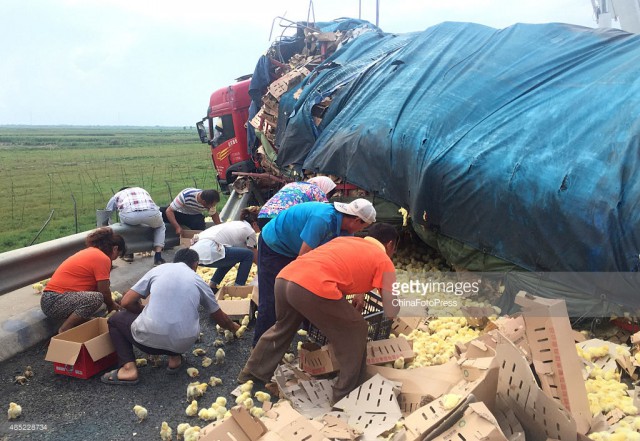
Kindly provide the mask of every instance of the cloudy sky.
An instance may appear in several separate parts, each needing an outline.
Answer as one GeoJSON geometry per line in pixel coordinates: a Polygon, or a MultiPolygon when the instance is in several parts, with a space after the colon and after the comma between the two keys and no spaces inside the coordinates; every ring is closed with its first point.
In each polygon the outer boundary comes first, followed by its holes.
{"type": "MultiPolygon", "coordinates": [[[[234,82],[235,78],[252,72],[258,58],[268,48],[272,22],[275,16],[284,16],[292,20],[306,20],[309,10],[309,0],[1,0],[0,5],[0,124],[139,125],[179,126],[192,125],[204,116],[211,91],[234,82]]],[[[518,22],[534,23],[562,22],[595,27],[590,0],[380,0],[379,26],[386,32],[418,31],[443,21],[471,21],[495,27],[505,27],[518,22]]],[[[362,3],[362,18],[375,23],[375,0],[314,0],[315,20],[324,21],[346,16],[357,17],[362,3]]],[[[283,31],[277,26],[274,35],[283,31]]]]}

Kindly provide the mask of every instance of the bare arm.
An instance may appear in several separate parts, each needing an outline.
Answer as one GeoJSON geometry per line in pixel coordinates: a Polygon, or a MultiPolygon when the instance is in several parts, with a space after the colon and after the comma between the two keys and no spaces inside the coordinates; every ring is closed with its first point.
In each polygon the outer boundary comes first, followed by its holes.
{"type": "Polygon", "coordinates": [[[165,211],[166,216],[170,223],[174,228],[176,232],[177,235],[181,235],[182,229],[177,221],[175,217],[175,214],[171,206],[168,206],[165,211]]]}
{"type": "Polygon", "coordinates": [[[122,307],[135,314],[140,314],[144,307],[140,302],[142,296],[136,292],[130,289],[127,292],[122,299],[121,303],[122,307]]]}
{"type": "Polygon", "coordinates": [[[106,305],[109,312],[120,309],[120,306],[114,302],[111,295],[110,284],[110,280],[103,280],[97,282],[97,289],[103,296],[103,300],[106,305]]]}
{"type": "Polygon", "coordinates": [[[211,215],[213,221],[215,225],[221,224],[222,222],[220,218],[219,213],[215,213],[211,215]]]}
{"type": "Polygon", "coordinates": [[[398,314],[400,310],[399,304],[397,301],[397,297],[392,294],[392,291],[380,289],[379,291],[381,295],[382,299],[383,307],[384,311],[384,315],[389,318],[395,318],[398,314]]]}
{"type": "Polygon", "coordinates": [[[314,248],[312,248],[305,242],[303,242],[299,252],[299,256],[301,256],[312,250],[314,248]]]}
{"type": "Polygon", "coordinates": [[[258,256],[258,252],[257,247],[253,247],[255,248],[251,248],[251,249],[253,253],[253,264],[254,262],[257,266],[258,256]]]}
{"type": "Polygon", "coordinates": [[[240,326],[236,323],[232,321],[229,317],[222,309],[219,309],[215,312],[210,314],[210,317],[221,327],[225,329],[229,330],[234,333],[238,330],[240,326]]]}

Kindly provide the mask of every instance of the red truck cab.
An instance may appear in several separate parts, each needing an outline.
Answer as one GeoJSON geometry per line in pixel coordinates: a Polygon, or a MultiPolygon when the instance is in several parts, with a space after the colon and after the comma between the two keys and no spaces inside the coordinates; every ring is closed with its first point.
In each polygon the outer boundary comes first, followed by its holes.
{"type": "Polygon", "coordinates": [[[217,90],[211,95],[206,117],[196,124],[201,141],[210,145],[212,159],[220,186],[224,189],[236,179],[232,172],[251,172],[255,170],[255,164],[251,156],[248,152],[246,127],[251,100],[248,91],[251,79],[243,79],[234,84],[217,90]]]}

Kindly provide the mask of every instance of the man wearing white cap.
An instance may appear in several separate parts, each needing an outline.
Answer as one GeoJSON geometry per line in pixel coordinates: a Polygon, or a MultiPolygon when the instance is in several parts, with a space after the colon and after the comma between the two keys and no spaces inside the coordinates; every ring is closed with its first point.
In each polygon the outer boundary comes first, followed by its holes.
{"type": "Polygon", "coordinates": [[[308,202],[292,206],[279,214],[265,226],[261,233],[258,244],[258,278],[259,296],[258,315],[254,334],[253,347],[257,343],[261,335],[276,322],[274,288],[276,276],[283,268],[298,257],[338,236],[348,236],[367,227],[376,221],[376,212],[371,202],[365,199],[357,199],[349,203],[336,203],[330,204],[319,202],[308,202]]]}

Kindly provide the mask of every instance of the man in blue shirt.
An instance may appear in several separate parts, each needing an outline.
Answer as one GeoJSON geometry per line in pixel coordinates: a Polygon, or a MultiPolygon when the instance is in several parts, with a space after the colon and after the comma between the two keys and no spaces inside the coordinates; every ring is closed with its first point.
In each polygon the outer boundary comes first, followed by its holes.
{"type": "Polygon", "coordinates": [[[371,203],[365,199],[357,199],[349,203],[336,203],[308,202],[295,205],[283,211],[267,224],[261,232],[258,244],[258,276],[259,298],[258,313],[252,346],[256,345],[261,335],[275,323],[275,309],[274,286],[276,277],[283,268],[298,257],[338,236],[350,235],[365,228],[375,222],[376,212],[371,203]]]}

